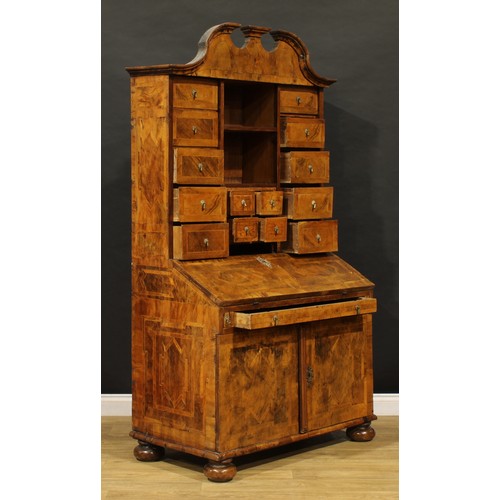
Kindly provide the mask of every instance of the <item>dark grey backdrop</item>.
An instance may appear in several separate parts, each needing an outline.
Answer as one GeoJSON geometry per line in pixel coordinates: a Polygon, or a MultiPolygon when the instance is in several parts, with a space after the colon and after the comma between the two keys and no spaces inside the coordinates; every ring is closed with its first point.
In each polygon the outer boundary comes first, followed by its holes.
{"type": "Polygon", "coordinates": [[[331,177],[335,190],[334,216],[339,220],[339,255],[376,284],[378,311],[374,318],[374,372],[376,393],[396,393],[398,387],[398,0],[193,0],[185,1],[161,0],[102,0],[102,393],[130,393],[130,207],[129,78],[124,66],[189,62],[195,54],[199,38],[210,26],[230,21],[292,31],[299,36],[309,49],[313,68],[321,75],[336,78],[338,82],[325,91],[326,148],[332,151],[331,177]]]}

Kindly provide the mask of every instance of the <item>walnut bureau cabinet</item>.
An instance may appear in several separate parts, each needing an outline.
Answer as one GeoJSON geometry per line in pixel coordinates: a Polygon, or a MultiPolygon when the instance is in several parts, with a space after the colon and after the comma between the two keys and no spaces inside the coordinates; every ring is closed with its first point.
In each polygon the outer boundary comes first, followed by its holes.
{"type": "Polygon", "coordinates": [[[354,441],[370,441],[375,435],[373,428],[372,315],[376,310],[373,284],[338,256],[337,221],[333,219],[334,188],[330,185],[330,157],[325,145],[323,90],[335,81],[320,76],[312,69],[307,48],[296,34],[227,22],[209,29],[201,38],[195,59],[188,63],[126,68],[131,77],[132,201],[132,374],[133,410],[131,437],[140,441],[133,452],[139,461],[161,460],[166,447],[206,458],[205,475],[212,481],[230,481],[237,471],[232,458],[341,429],[354,441]],[[246,43],[239,49],[230,36],[237,28],[243,32],[246,43]],[[260,38],[268,32],[275,41],[273,50],[265,50],[260,38]]]}

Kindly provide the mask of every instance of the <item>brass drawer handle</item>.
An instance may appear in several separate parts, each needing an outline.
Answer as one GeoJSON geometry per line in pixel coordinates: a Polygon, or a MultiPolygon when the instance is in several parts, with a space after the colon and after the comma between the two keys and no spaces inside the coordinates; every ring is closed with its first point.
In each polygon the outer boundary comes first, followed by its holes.
{"type": "Polygon", "coordinates": [[[309,172],[312,174],[314,171],[313,167],[310,163],[310,165],[308,165],[309,172]]]}
{"type": "Polygon", "coordinates": [[[269,202],[272,208],[274,208],[276,203],[274,199],[271,199],[269,202]]]}
{"type": "Polygon", "coordinates": [[[196,135],[198,131],[198,128],[195,126],[193,126],[192,129],[194,135],[196,135]]]}
{"type": "Polygon", "coordinates": [[[206,208],[206,204],[205,200],[201,200],[200,202],[202,211],[204,211],[206,208]]]}
{"type": "Polygon", "coordinates": [[[299,96],[297,96],[296,99],[298,105],[302,104],[301,103],[301,97],[299,96]]]}
{"type": "Polygon", "coordinates": [[[314,200],[312,200],[312,208],[314,211],[317,207],[317,202],[314,200]]]}
{"type": "Polygon", "coordinates": [[[244,229],[246,235],[249,235],[249,227],[247,226],[245,226],[244,229]]]}
{"type": "Polygon", "coordinates": [[[197,90],[193,89],[192,91],[192,95],[193,99],[196,99],[197,97],[197,90]]]}
{"type": "Polygon", "coordinates": [[[241,201],[241,205],[244,207],[248,206],[247,205],[247,203],[245,199],[242,199],[241,201]]]}
{"type": "Polygon", "coordinates": [[[207,249],[209,245],[209,241],[208,238],[205,238],[204,241],[204,245],[207,249]]]}
{"type": "Polygon", "coordinates": [[[318,243],[321,242],[321,238],[320,234],[317,234],[316,237],[316,239],[318,243]]]}
{"type": "Polygon", "coordinates": [[[204,171],[203,170],[203,163],[199,163],[198,166],[199,173],[200,172],[204,171]]]}
{"type": "Polygon", "coordinates": [[[305,131],[305,136],[308,138],[310,134],[310,132],[308,128],[306,128],[305,131]]]}
{"type": "Polygon", "coordinates": [[[279,321],[279,319],[277,315],[274,315],[272,319],[273,323],[273,326],[277,326],[279,321]]]}
{"type": "Polygon", "coordinates": [[[279,229],[281,229],[277,226],[275,226],[274,229],[275,234],[278,235],[279,233],[279,229]]]}

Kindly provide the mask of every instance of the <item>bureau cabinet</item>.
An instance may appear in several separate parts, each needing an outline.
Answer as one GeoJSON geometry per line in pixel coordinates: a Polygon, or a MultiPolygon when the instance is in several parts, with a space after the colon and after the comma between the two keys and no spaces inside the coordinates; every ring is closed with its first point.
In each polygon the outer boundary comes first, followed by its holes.
{"type": "Polygon", "coordinates": [[[131,77],[132,199],[132,436],[140,442],[133,451],[139,461],[161,460],[166,447],[206,458],[205,474],[211,481],[228,481],[236,474],[235,457],[344,428],[353,442],[373,439],[372,315],[377,309],[373,283],[338,256],[338,223],[334,216],[334,189],[330,183],[330,152],[324,149],[327,130],[323,109],[323,90],[334,81],[317,75],[310,65],[308,50],[296,34],[228,22],[211,28],[201,37],[198,54],[189,64],[127,67],[131,77]],[[273,51],[264,49],[259,38],[268,31],[276,42],[273,51]],[[230,36],[238,28],[245,36],[244,47],[235,47],[230,36]]]}

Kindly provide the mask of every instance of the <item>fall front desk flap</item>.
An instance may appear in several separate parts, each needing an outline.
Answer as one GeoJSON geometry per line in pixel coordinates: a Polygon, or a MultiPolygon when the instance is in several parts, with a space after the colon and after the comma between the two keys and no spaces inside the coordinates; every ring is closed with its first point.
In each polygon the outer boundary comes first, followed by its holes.
{"type": "Polygon", "coordinates": [[[307,256],[295,256],[281,253],[271,254],[236,256],[223,259],[188,261],[174,261],[174,266],[218,305],[223,306],[262,303],[279,300],[332,295],[341,292],[371,291],[375,285],[335,254],[307,256]]]}

